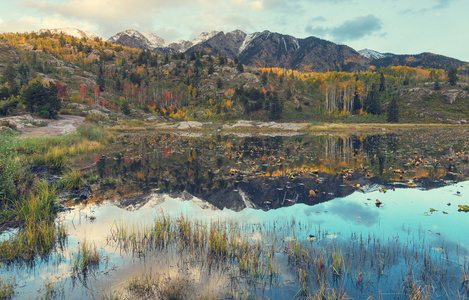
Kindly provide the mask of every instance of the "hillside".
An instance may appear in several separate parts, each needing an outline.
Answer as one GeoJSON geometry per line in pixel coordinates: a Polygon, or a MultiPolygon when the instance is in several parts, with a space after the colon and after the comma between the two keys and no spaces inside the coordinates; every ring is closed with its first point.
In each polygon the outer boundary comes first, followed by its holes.
{"type": "Polygon", "coordinates": [[[424,53],[416,55],[397,55],[390,53],[382,53],[367,49],[357,51],[345,45],[340,45],[311,36],[303,39],[268,31],[258,32],[247,34],[239,30],[225,33],[214,31],[207,33],[203,33],[191,41],[166,42],[161,38],[151,34],[147,34],[132,30],[126,30],[111,37],[108,41],[120,45],[148,50],[159,54],[182,53],[188,54],[204,51],[213,55],[222,55],[230,59],[238,58],[243,64],[256,67],[276,67],[310,72],[347,71],[365,70],[370,66],[381,68],[393,66],[407,66],[426,69],[433,68],[445,69],[450,66],[467,67],[468,63],[440,55],[429,53],[424,53]]]}
{"type": "MultiPolygon", "coordinates": [[[[48,117],[56,117],[57,113],[87,116],[93,120],[111,123],[126,119],[141,118],[155,121],[162,120],[232,121],[246,118],[263,121],[274,120],[296,122],[336,121],[347,122],[386,122],[388,109],[392,99],[397,99],[400,121],[464,123],[468,118],[468,78],[460,74],[457,86],[449,86],[446,71],[441,69],[422,69],[399,66],[377,69],[372,66],[366,71],[354,72],[303,72],[281,68],[258,68],[242,64],[243,60],[256,60],[261,54],[260,48],[274,45],[275,39],[286,38],[280,35],[265,33],[249,44],[240,56],[233,59],[227,57],[230,48],[226,47],[227,55],[213,55],[206,49],[189,54],[179,53],[160,55],[147,51],[104,42],[98,37],[93,39],[81,38],[45,31],[41,33],[11,34],[0,34],[0,116],[27,113],[48,117]],[[415,93],[416,88],[433,91],[430,102],[426,101],[427,93],[415,93]],[[42,100],[37,102],[38,91],[42,100]]],[[[307,60],[289,61],[289,51],[311,50],[328,52],[341,59],[354,52],[346,47],[336,51],[329,49],[330,45],[319,40],[298,41],[298,46],[293,38],[284,39],[284,56],[276,58],[280,62],[298,63],[307,60]]],[[[218,33],[200,45],[209,43],[215,38],[223,39],[227,34],[218,33]]],[[[238,37],[238,45],[245,38],[241,32],[234,32],[238,37]]]]}

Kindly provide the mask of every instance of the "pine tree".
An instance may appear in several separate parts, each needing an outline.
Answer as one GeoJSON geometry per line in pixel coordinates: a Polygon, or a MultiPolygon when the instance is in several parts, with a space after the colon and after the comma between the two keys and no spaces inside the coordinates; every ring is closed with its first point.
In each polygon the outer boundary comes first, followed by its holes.
{"type": "Polygon", "coordinates": [[[103,92],[105,88],[105,82],[103,68],[101,63],[99,66],[99,68],[96,82],[97,86],[99,86],[100,91],[103,92]]]}
{"type": "Polygon", "coordinates": [[[385,78],[383,73],[381,70],[380,75],[380,83],[379,92],[384,92],[386,89],[385,78]]]}
{"type": "Polygon", "coordinates": [[[456,85],[457,82],[459,78],[458,77],[457,72],[457,68],[454,66],[452,66],[448,68],[447,72],[448,80],[449,84],[453,86],[456,85]]]}
{"type": "Polygon", "coordinates": [[[373,82],[371,89],[368,93],[366,98],[364,107],[367,112],[373,114],[381,114],[381,106],[379,97],[379,93],[377,89],[375,84],[373,82]]]}
{"type": "Polygon", "coordinates": [[[244,71],[244,67],[242,63],[240,61],[237,65],[237,68],[238,72],[243,73],[244,71]]]}
{"type": "Polygon", "coordinates": [[[397,123],[399,120],[399,110],[396,98],[394,97],[392,97],[387,109],[387,121],[391,123],[397,123]]]}
{"type": "Polygon", "coordinates": [[[362,107],[359,96],[357,91],[355,91],[354,96],[352,111],[355,113],[358,113],[362,107]]]}

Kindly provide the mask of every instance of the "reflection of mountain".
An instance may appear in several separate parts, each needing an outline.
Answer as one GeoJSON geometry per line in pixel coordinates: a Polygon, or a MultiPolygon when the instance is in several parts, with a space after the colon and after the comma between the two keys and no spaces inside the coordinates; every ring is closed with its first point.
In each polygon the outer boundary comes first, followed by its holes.
{"type": "Polygon", "coordinates": [[[349,185],[345,184],[341,175],[337,175],[322,173],[318,177],[312,176],[291,180],[286,177],[282,177],[272,178],[264,177],[244,182],[235,183],[234,185],[223,189],[215,189],[208,194],[201,197],[210,203],[220,209],[227,208],[234,210],[240,210],[246,207],[268,210],[293,205],[297,203],[304,203],[308,205],[312,205],[330,200],[339,197],[343,197],[350,194],[355,190],[349,185]],[[310,191],[314,192],[315,196],[310,195],[310,191]]]}
{"type": "Polygon", "coordinates": [[[114,191],[119,198],[132,194],[150,194],[155,190],[177,196],[184,191],[220,209],[227,208],[238,210],[248,207],[260,209],[272,209],[299,203],[311,205],[351,194],[359,183],[362,188],[371,182],[390,189],[392,183],[405,187],[417,186],[431,188],[443,185],[445,180],[451,182],[468,178],[468,156],[463,151],[467,136],[450,130],[446,131],[418,132],[362,136],[307,135],[290,137],[242,137],[209,135],[195,138],[166,134],[126,134],[119,137],[113,147],[118,152],[108,157],[103,157],[95,164],[103,193],[107,190],[114,191]]]}

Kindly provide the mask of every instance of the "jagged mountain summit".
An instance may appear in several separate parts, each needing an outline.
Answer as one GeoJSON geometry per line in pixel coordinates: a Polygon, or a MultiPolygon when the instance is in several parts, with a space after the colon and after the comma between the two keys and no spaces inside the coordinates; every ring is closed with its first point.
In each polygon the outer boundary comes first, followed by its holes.
{"type": "Polygon", "coordinates": [[[164,42],[163,39],[151,34],[144,34],[134,30],[126,30],[111,37],[108,41],[126,46],[139,48],[153,51],[159,54],[167,54],[177,52],[191,53],[204,50],[215,55],[222,55],[231,59],[238,57],[243,64],[261,67],[275,67],[315,71],[351,71],[361,69],[368,60],[353,49],[344,45],[338,45],[328,41],[313,37],[302,39],[287,35],[266,31],[247,34],[240,30],[236,30],[226,33],[222,31],[213,31],[209,33],[203,33],[191,41],[164,42]]]}
{"type": "Polygon", "coordinates": [[[211,38],[219,32],[215,31],[209,32],[204,32],[191,41],[182,40],[171,42],[166,41],[162,38],[152,33],[143,33],[132,29],[131,29],[120,32],[108,39],[109,42],[125,46],[143,49],[153,51],[162,54],[167,54],[177,52],[185,52],[191,47],[207,40],[211,38]]]}
{"type": "Polygon", "coordinates": [[[48,31],[53,34],[63,34],[76,37],[77,38],[85,38],[90,39],[101,38],[101,37],[93,33],[88,31],[75,28],[66,27],[64,28],[43,29],[40,29],[38,32],[40,33],[48,31]]]}
{"type": "MultiPolygon", "coordinates": [[[[426,68],[447,68],[451,66],[461,67],[468,63],[450,57],[429,53],[424,53],[413,55],[400,55],[389,53],[382,53],[368,49],[357,51],[345,45],[340,45],[314,37],[300,38],[268,31],[258,32],[247,34],[240,30],[236,30],[229,32],[218,31],[204,32],[191,41],[182,40],[171,42],[166,41],[162,38],[152,33],[144,33],[130,29],[118,33],[107,40],[109,42],[126,46],[148,50],[160,54],[169,54],[179,52],[190,54],[199,51],[205,51],[214,55],[222,55],[231,59],[238,58],[243,64],[258,67],[276,67],[295,70],[325,72],[330,71],[348,71],[363,70],[372,65],[378,68],[390,66],[408,66],[426,68]]],[[[95,39],[100,37],[93,33],[75,28],[55,28],[53,29],[41,29],[39,33],[48,31],[53,34],[64,34],[80,38],[95,39]]]]}
{"type": "Polygon", "coordinates": [[[260,67],[277,67],[281,68],[323,72],[326,71],[352,71],[360,69],[367,63],[367,59],[363,57],[353,49],[344,45],[338,45],[332,42],[313,37],[301,39],[292,36],[267,31],[246,34],[238,30],[225,34],[221,32],[212,38],[189,49],[188,52],[207,50],[215,54],[221,54],[231,58],[238,57],[243,64],[260,67]]]}
{"type": "Polygon", "coordinates": [[[383,58],[395,56],[395,54],[389,53],[383,53],[373,50],[365,48],[366,49],[359,50],[358,53],[363,56],[372,59],[381,59],[383,58]]]}

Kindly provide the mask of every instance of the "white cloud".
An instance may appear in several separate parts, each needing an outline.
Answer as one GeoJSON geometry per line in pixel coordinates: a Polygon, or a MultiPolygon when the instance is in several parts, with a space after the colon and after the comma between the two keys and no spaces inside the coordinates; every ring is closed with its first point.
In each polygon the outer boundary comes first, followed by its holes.
{"type": "Polygon", "coordinates": [[[43,28],[62,28],[67,27],[78,28],[86,30],[93,31],[94,27],[91,23],[85,21],[71,20],[56,14],[45,18],[27,16],[23,16],[17,19],[13,19],[2,21],[0,23],[2,26],[2,31],[7,32],[24,32],[37,31],[43,28]]]}

